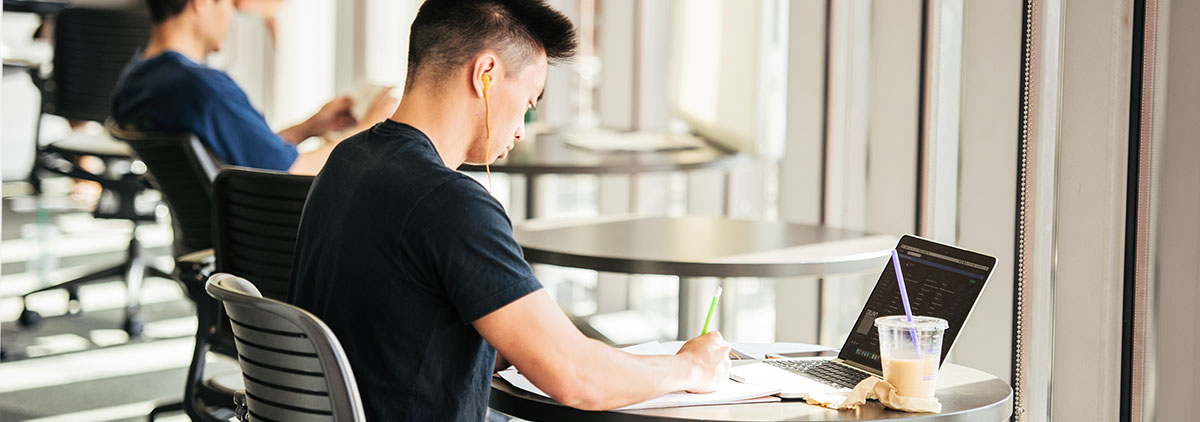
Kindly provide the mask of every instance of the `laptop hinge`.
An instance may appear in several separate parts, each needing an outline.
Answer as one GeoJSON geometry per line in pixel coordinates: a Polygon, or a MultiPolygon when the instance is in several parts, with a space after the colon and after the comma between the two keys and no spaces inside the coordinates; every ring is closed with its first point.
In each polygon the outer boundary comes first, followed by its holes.
{"type": "Polygon", "coordinates": [[[882,377],[881,371],[861,364],[859,363],[838,358],[834,361],[864,372],[869,374],[882,377]]]}

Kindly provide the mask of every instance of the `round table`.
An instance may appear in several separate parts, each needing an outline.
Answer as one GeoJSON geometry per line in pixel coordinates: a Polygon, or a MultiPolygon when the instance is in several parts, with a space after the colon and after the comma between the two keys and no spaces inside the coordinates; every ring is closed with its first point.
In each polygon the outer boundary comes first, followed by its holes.
{"type": "MultiPolygon", "coordinates": [[[[568,145],[562,132],[552,131],[539,134],[531,139],[518,142],[505,158],[490,164],[491,171],[525,176],[525,190],[526,218],[534,218],[536,199],[535,180],[537,176],[556,174],[630,174],[724,168],[734,163],[739,155],[735,152],[711,143],[693,149],[658,151],[595,151],[568,145]]],[[[464,171],[483,172],[486,168],[480,165],[464,164],[459,168],[464,171]]]]}
{"type": "Polygon", "coordinates": [[[68,1],[52,0],[3,0],[3,8],[5,12],[10,12],[33,13],[43,15],[55,14],[70,5],[68,1]]]}
{"type": "Polygon", "coordinates": [[[699,333],[703,314],[697,318],[697,303],[707,303],[707,298],[697,301],[689,277],[789,277],[857,272],[881,269],[899,237],[796,223],[737,219],[711,216],[661,217],[635,217],[621,216],[582,220],[532,221],[514,227],[514,234],[529,262],[620,273],[676,275],[680,277],[679,298],[679,333],[699,333]]]}
{"type": "Polygon", "coordinates": [[[947,363],[941,369],[936,395],[943,406],[942,413],[908,413],[886,409],[876,401],[869,401],[857,410],[837,411],[793,400],[786,400],[781,402],[599,412],[581,411],[561,405],[550,399],[518,389],[502,379],[492,378],[489,408],[515,417],[533,421],[621,422],[716,421],[855,421],[894,420],[952,422],[980,421],[993,422],[1008,420],[1012,413],[1012,390],[1007,383],[987,373],[966,367],[947,363]]]}

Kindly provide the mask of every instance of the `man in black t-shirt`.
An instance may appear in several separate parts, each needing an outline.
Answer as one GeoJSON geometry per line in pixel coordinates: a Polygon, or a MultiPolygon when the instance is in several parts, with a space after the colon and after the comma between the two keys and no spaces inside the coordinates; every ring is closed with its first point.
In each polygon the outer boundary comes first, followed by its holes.
{"type": "Polygon", "coordinates": [[[346,140],[335,149],[312,187],[301,222],[292,276],[290,301],[322,318],[338,336],[351,363],[370,421],[480,421],[485,415],[491,373],[511,363],[546,393],[565,405],[592,410],[613,409],[673,391],[708,392],[727,376],[729,345],[715,332],[690,340],[675,356],[633,356],[585,337],[573,325],[535,279],[512,235],[512,226],[501,206],[479,183],[454,170],[464,162],[489,163],[505,155],[524,134],[523,115],[540,100],[549,61],[570,58],[575,46],[573,25],[566,18],[539,0],[428,0],[412,23],[407,81],[402,101],[392,118],[346,140]]]}

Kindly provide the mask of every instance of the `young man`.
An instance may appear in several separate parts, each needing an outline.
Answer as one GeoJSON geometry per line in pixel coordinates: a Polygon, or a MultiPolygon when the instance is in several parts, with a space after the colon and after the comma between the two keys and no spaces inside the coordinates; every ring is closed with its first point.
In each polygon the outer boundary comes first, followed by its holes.
{"type": "MultiPolygon", "coordinates": [[[[220,50],[235,11],[235,0],[146,0],[153,24],[150,42],[139,56],[134,58],[118,83],[113,100],[112,115],[119,122],[141,130],[194,133],[220,161],[230,165],[312,174],[320,170],[334,144],[328,144],[313,151],[298,155],[294,145],[310,137],[344,129],[358,123],[350,114],[351,101],[344,97],[333,100],[304,122],[276,134],[270,129],[262,115],[253,108],[246,95],[227,74],[202,64],[210,53],[220,50]]],[[[383,94],[375,102],[359,130],[385,119],[395,110],[396,100],[383,94]]],[[[263,1],[240,1],[261,11],[263,1]]]]}
{"type": "Polygon", "coordinates": [[[412,24],[405,96],[392,118],[339,144],[315,182],[302,216],[292,276],[290,301],[322,318],[337,335],[353,367],[369,420],[406,421],[479,421],[484,417],[492,372],[512,363],[536,385],[563,404],[583,409],[612,409],[673,391],[708,392],[727,376],[729,345],[715,332],[690,340],[676,356],[632,356],[584,336],[576,329],[534,277],[512,235],[512,226],[500,204],[476,181],[454,170],[464,162],[487,163],[502,157],[524,136],[523,115],[537,104],[545,83],[549,60],[569,58],[576,46],[571,22],[539,0],[427,0],[412,24]]]}

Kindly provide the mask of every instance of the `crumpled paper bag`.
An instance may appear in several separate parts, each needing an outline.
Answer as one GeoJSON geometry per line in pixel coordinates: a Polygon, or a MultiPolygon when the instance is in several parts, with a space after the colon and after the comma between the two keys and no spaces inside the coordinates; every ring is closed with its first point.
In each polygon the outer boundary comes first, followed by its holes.
{"type": "Polygon", "coordinates": [[[937,398],[921,398],[896,395],[894,386],[879,377],[872,376],[860,382],[847,396],[825,393],[810,393],[803,397],[810,404],[818,405],[837,410],[856,408],[872,398],[878,399],[885,407],[900,411],[913,412],[941,413],[941,405],[937,398]]]}

